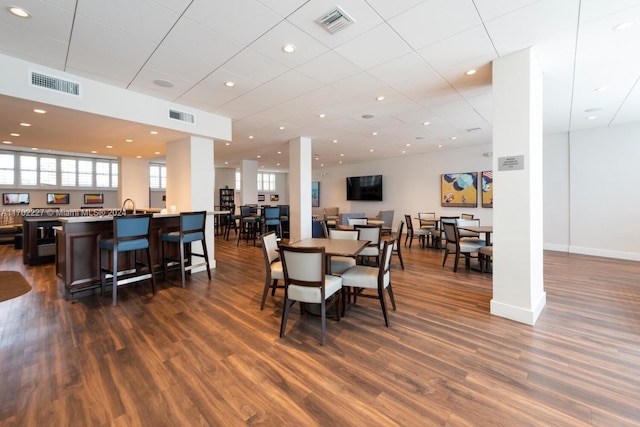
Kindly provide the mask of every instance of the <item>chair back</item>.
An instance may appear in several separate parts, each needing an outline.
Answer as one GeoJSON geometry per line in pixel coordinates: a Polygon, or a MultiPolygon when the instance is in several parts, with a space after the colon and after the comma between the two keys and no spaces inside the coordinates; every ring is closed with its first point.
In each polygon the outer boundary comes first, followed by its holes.
{"type": "Polygon", "coordinates": [[[413,233],[413,227],[411,215],[405,214],[405,220],[407,227],[408,232],[413,233]]]}
{"type": "Polygon", "coordinates": [[[240,213],[241,217],[247,217],[252,215],[252,207],[248,206],[240,206],[240,213]]]}
{"type": "Polygon", "coordinates": [[[359,233],[359,239],[364,240],[368,240],[371,242],[369,246],[378,246],[380,240],[381,226],[379,225],[355,225],[357,231],[358,229],[359,233]]]}
{"type": "Polygon", "coordinates": [[[329,233],[327,225],[325,220],[321,220],[320,222],[321,224],[324,238],[329,238],[329,233]]]}
{"type": "Polygon", "coordinates": [[[197,211],[195,212],[182,212],[180,215],[180,222],[181,232],[185,234],[193,233],[197,233],[199,232],[204,234],[204,232],[206,221],[206,211],[197,211]]]}
{"type": "Polygon", "coordinates": [[[474,214],[464,214],[464,213],[460,215],[460,218],[463,219],[474,219],[474,214]]]}
{"type": "MultiPolygon", "coordinates": [[[[465,219],[459,218],[461,219],[456,219],[456,223],[457,227],[472,226],[480,226],[480,219],[465,219]]],[[[458,234],[460,238],[465,237],[479,237],[479,233],[474,232],[467,230],[458,230],[458,234]]]]}
{"type": "Polygon", "coordinates": [[[356,225],[366,225],[367,223],[367,219],[365,218],[347,218],[348,224],[349,225],[355,226],[356,225]]]}
{"type": "Polygon", "coordinates": [[[113,225],[114,245],[118,251],[127,251],[147,248],[149,245],[149,231],[152,214],[141,214],[139,215],[118,216],[114,217],[113,225]]]}
{"type": "MultiPolygon", "coordinates": [[[[389,239],[384,241],[384,244],[382,248],[381,254],[381,258],[379,276],[383,277],[389,273],[391,263],[391,259],[394,247],[396,244],[396,239],[389,239]]],[[[385,285],[389,283],[387,280],[385,285]]]]}
{"type": "Polygon", "coordinates": [[[324,208],[324,214],[327,216],[338,216],[339,214],[339,208],[337,207],[328,207],[324,208]]]}
{"type": "Polygon", "coordinates": [[[436,228],[436,224],[435,213],[433,212],[420,212],[419,211],[418,216],[420,223],[420,227],[423,228],[430,229],[434,229],[436,228]]]}
{"type": "Polygon", "coordinates": [[[400,223],[398,225],[397,230],[394,235],[393,233],[391,237],[397,241],[399,241],[400,238],[401,240],[403,230],[404,228],[404,221],[400,221],[400,223]]]}
{"type": "Polygon", "coordinates": [[[359,230],[349,230],[337,229],[331,228],[333,229],[329,229],[329,238],[332,239],[355,240],[359,240],[360,232],[359,230]]]}
{"type": "Polygon", "coordinates": [[[284,245],[280,247],[280,252],[283,265],[286,286],[293,284],[294,285],[314,287],[323,287],[325,278],[326,265],[325,264],[326,260],[324,247],[295,247],[284,245]]]}
{"type": "Polygon", "coordinates": [[[262,242],[263,252],[267,268],[270,268],[271,263],[272,263],[279,258],[277,236],[274,230],[261,236],[262,242]]]}
{"type": "Polygon", "coordinates": [[[375,218],[384,221],[383,227],[389,229],[392,227],[395,210],[380,210],[375,218]]]}
{"type": "Polygon", "coordinates": [[[459,238],[457,226],[454,222],[447,221],[442,223],[442,225],[445,235],[446,242],[447,246],[452,245],[454,246],[453,251],[458,246],[459,242],[459,238]]]}
{"type": "Polygon", "coordinates": [[[264,215],[265,225],[276,225],[281,223],[280,214],[280,208],[278,207],[270,207],[264,209],[264,215]]]}

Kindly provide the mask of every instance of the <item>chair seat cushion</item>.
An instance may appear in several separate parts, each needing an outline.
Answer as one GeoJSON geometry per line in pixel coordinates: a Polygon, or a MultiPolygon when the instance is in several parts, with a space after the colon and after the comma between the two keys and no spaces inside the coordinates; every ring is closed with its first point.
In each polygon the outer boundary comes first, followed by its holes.
{"type": "MultiPolygon", "coordinates": [[[[149,246],[148,239],[144,238],[142,239],[138,239],[125,241],[121,241],[118,245],[118,251],[129,251],[143,249],[147,248],[149,246]]],[[[100,249],[114,250],[114,239],[101,239],[99,245],[100,249]]]]}
{"type": "MultiPolygon", "coordinates": [[[[460,251],[463,253],[471,253],[476,252],[482,247],[486,245],[482,244],[473,242],[470,242],[460,241],[460,251]]],[[[453,250],[455,251],[455,247],[453,250]]]]}
{"type": "Polygon", "coordinates": [[[379,250],[377,247],[366,247],[358,254],[361,256],[376,256],[376,257],[380,255],[379,250]]]}
{"type": "MultiPolygon", "coordinates": [[[[184,234],[184,243],[190,243],[196,241],[204,240],[204,234],[201,232],[194,233],[184,234]]],[[[163,233],[162,238],[163,241],[172,242],[178,243],[180,239],[180,233],[178,230],[173,232],[163,233]]]]}
{"type": "Polygon", "coordinates": [[[356,266],[356,261],[354,258],[341,256],[331,256],[331,274],[341,274],[346,271],[350,268],[356,266]]]}
{"type": "Polygon", "coordinates": [[[481,246],[486,246],[486,241],[483,239],[475,237],[466,237],[460,239],[460,243],[463,244],[463,243],[468,244],[477,244],[481,246]]]}
{"type": "Polygon", "coordinates": [[[274,279],[284,280],[284,275],[282,262],[280,261],[274,261],[274,262],[270,264],[271,274],[271,278],[274,279]]]}
{"type": "MultiPolygon", "coordinates": [[[[298,301],[308,303],[321,303],[321,295],[320,288],[295,285],[288,285],[288,298],[298,301]]],[[[342,280],[340,277],[329,275],[325,275],[325,298],[328,298],[342,288],[342,280]]]]}
{"type": "MultiPolygon", "coordinates": [[[[374,289],[378,289],[378,279],[379,267],[374,267],[359,265],[354,266],[342,274],[343,286],[348,287],[369,288],[374,289]]],[[[387,272],[384,277],[384,287],[386,288],[389,284],[389,272],[387,272]]]]}
{"type": "Polygon", "coordinates": [[[413,235],[416,236],[425,236],[430,234],[429,230],[416,228],[415,230],[414,228],[413,235]]]}

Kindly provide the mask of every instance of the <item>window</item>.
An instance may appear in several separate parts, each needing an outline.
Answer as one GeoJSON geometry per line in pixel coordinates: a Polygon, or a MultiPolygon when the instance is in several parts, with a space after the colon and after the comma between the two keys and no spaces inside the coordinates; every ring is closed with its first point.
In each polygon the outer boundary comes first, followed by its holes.
{"type": "Polygon", "coordinates": [[[102,187],[106,188],[110,187],[110,162],[105,162],[97,161],[95,165],[95,169],[96,187],[102,187]]]}
{"type": "Polygon", "coordinates": [[[257,173],[257,183],[258,191],[275,191],[275,174],[271,173],[257,173]]]}
{"type": "Polygon", "coordinates": [[[20,155],[20,185],[37,185],[38,181],[38,160],[37,156],[20,155]]]}
{"type": "Polygon", "coordinates": [[[240,191],[241,189],[241,173],[240,171],[236,171],[235,174],[235,179],[236,185],[235,183],[236,191],[240,191]]]}
{"type": "Polygon", "coordinates": [[[93,160],[78,160],[77,164],[78,166],[78,185],[81,187],[93,187],[93,160]]]}
{"type": "Polygon", "coordinates": [[[166,189],[166,166],[161,164],[156,164],[150,163],[150,181],[149,185],[151,189],[166,189]]]}
{"type": "Polygon", "coordinates": [[[15,179],[15,171],[14,167],[15,157],[13,154],[0,154],[0,185],[14,185],[15,179]]]}
{"type": "Polygon", "coordinates": [[[57,186],[57,159],[50,157],[40,157],[40,185],[47,186],[57,186]]]}
{"type": "Polygon", "coordinates": [[[61,173],[61,186],[76,186],[76,159],[61,159],[61,163],[60,167],[61,173]]]}

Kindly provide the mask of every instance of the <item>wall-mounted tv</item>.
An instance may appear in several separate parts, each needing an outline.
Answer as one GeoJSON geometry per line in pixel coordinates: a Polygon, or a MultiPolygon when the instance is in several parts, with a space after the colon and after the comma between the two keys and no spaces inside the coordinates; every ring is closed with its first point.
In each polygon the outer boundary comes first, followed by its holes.
{"type": "Polygon", "coordinates": [[[346,177],[346,186],[347,200],[360,201],[383,201],[382,175],[373,175],[369,176],[346,177]]]}

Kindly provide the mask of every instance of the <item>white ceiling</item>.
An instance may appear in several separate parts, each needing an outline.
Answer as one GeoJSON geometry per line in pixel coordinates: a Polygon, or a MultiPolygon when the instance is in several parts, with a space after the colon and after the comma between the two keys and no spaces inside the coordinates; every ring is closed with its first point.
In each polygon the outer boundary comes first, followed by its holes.
{"type": "MultiPolygon", "coordinates": [[[[5,7],[0,13],[0,53],[231,118],[233,122],[233,142],[215,141],[215,166],[238,167],[242,159],[255,159],[267,170],[287,170],[287,141],[303,135],[313,139],[314,167],[330,166],[488,143],[492,137],[491,62],[498,57],[532,46],[544,72],[544,132],[549,133],[616,125],[640,120],[640,0],[339,0],[339,4],[356,23],[332,35],[314,21],[338,4],[332,0],[108,0],[16,0],[10,5],[23,7],[33,15],[28,19],[15,18],[5,7]],[[281,49],[287,42],[298,46],[294,54],[285,54],[281,49]],[[153,82],[159,79],[172,81],[174,87],[160,87],[153,82]],[[613,30],[624,21],[636,24],[625,30],[613,30]],[[471,77],[464,74],[471,67],[479,71],[471,77]],[[226,80],[236,82],[235,88],[225,87],[226,80]]],[[[53,107],[29,129],[16,129],[20,121],[33,120],[34,103],[0,96],[0,129],[3,138],[18,146],[87,153],[94,149],[105,155],[152,157],[164,151],[163,142],[149,137],[148,128],[53,107]],[[131,144],[118,143],[108,152],[103,145],[126,138],[135,139],[131,144]],[[21,132],[21,137],[9,137],[10,132],[21,132]]],[[[179,132],[162,132],[165,142],[181,138],[179,132]]]]}

